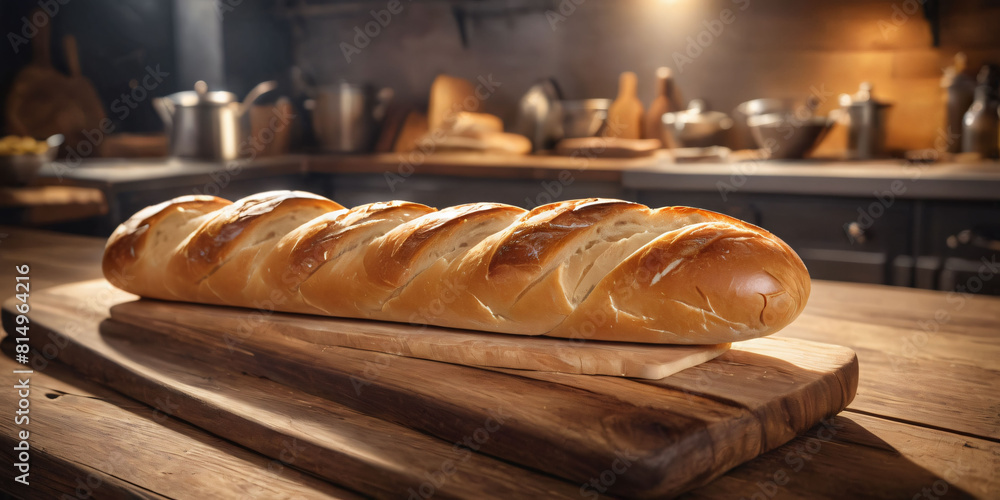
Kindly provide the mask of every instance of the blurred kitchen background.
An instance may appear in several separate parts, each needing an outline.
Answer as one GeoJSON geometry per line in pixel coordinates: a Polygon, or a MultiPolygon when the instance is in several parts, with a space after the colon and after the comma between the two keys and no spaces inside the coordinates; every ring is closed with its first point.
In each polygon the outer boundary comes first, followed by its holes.
{"type": "Polygon", "coordinates": [[[1000,0],[797,1],[783,0],[6,0],[0,4],[0,91],[4,141],[0,146],[0,224],[106,236],[117,224],[142,207],[179,195],[202,193],[234,198],[262,190],[297,188],[322,194],[348,206],[385,199],[406,199],[439,207],[473,201],[500,201],[529,208],[559,199],[600,196],[628,199],[654,206],[690,205],[730,214],[773,231],[797,249],[815,278],[1000,294],[996,255],[1000,250],[1000,165],[997,161],[1000,0]]]}

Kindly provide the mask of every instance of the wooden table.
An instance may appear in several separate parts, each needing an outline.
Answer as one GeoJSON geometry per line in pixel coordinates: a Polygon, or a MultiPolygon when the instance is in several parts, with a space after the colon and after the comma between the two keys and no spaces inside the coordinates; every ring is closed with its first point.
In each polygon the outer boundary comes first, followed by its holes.
{"type": "MultiPolygon", "coordinates": [[[[856,399],[842,414],[685,496],[692,498],[944,498],[961,497],[998,498],[1000,488],[1000,299],[856,284],[815,282],[809,305],[793,328],[796,337],[849,346],[858,353],[862,375],[856,399]]],[[[55,362],[32,376],[32,471],[30,488],[13,482],[13,418],[0,419],[0,442],[5,460],[0,485],[2,491],[46,497],[67,494],[72,498],[305,498],[354,497],[358,494],[325,482],[212,435],[79,376],[55,362]]],[[[12,228],[0,228],[0,282],[8,282],[13,294],[13,266],[30,262],[32,289],[99,277],[103,240],[12,228]]],[[[18,398],[14,390],[0,391],[0,404],[8,414],[16,409],[18,398]]],[[[5,357],[0,358],[0,373],[7,373],[20,366],[5,357]]]]}

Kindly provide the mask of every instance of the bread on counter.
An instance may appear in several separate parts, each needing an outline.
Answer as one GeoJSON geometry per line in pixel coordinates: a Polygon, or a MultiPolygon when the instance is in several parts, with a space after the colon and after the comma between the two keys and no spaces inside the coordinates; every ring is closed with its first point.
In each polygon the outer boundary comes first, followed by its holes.
{"type": "Polygon", "coordinates": [[[783,241],[761,229],[724,215],[687,207],[650,208],[636,203],[606,199],[586,199],[553,203],[529,211],[499,203],[476,203],[437,210],[420,204],[398,201],[368,204],[348,209],[328,199],[302,192],[276,191],[251,196],[235,202],[208,196],[185,196],[143,209],[117,228],[108,241],[103,260],[103,273],[113,285],[142,297],[302,313],[431,325],[512,334],[650,343],[717,344],[769,335],[789,324],[804,308],[811,286],[803,261],[783,241]]]}

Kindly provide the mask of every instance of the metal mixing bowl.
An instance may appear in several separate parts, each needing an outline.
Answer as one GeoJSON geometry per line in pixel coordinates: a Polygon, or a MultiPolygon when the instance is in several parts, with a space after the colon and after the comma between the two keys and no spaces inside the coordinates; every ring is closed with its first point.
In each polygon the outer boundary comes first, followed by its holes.
{"type": "Polygon", "coordinates": [[[737,142],[736,147],[742,149],[755,148],[757,143],[748,123],[749,117],[775,113],[787,114],[799,110],[808,105],[808,101],[789,98],[759,98],[741,103],[735,108],[733,113],[734,123],[734,138],[737,142]]]}
{"type": "Polygon", "coordinates": [[[798,159],[804,157],[819,143],[835,122],[831,118],[815,116],[797,120],[792,114],[772,113],[748,117],[747,121],[758,147],[769,151],[771,159],[798,159]]]}
{"type": "Polygon", "coordinates": [[[577,138],[597,136],[605,125],[608,110],[612,101],[608,99],[585,99],[583,100],[563,100],[559,102],[562,113],[562,138],[577,138]]]}
{"type": "Polygon", "coordinates": [[[704,103],[699,100],[692,100],[689,110],[666,113],[662,116],[662,124],[664,132],[672,135],[676,143],[682,147],[707,147],[725,144],[726,133],[733,125],[733,121],[727,114],[716,111],[706,111],[704,103]]]}
{"type": "Polygon", "coordinates": [[[0,186],[23,186],[29,184],[36,176],[39,169],[46,163],[55,159],[59,147],[63,141],[63,135],[55,135],[47,138],[48,149],[45,153],[39,154],[0,155],[0,186]]]}

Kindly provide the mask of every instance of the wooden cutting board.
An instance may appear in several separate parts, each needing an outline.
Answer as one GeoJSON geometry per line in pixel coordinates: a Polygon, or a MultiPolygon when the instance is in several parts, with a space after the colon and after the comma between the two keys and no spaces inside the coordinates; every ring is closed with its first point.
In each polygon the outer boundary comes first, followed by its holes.
{"type": "MultiPolygon", "coordinates": [[[[780,445],[846,406],[856,394],[858,370],[856,355],[846,348],[792,339],[760,339],[739,344],[715,359],[658,381],[612,377],[463,366],[344,347],[326,347],[286,336],[271,326],[279,315],[246,310],[240,336],[227,342],[210,315],[168,326],[150,320],[142,329],[111,319],[111,308],[134,299],[99,280],[31,293],[31,343],[36,369],[46,362],[43,352],[124,393],[218,435],[272,457],[287,456],[290,438],[299,443],[293,465],[333,482],[382,498],[408,496],[410,490],[434,488],[443,497],[599,497],[592,480],[609,495],[633,497],[672,496],[706,483],[730,469],[780,445]]],[[[14,298],[4,305],[3,321],[8,333],[15,334],[14,298]]]]}
{"type": "MultiPolygon", "coordinates": [[[[713,359],[729,349],[729,344],[713,346],[669,346],[608,342],[578,342],[568,339],[516,336],[374,321],[344,319],[274,312],[256,328],[268,336],[306,342],[322,347],[345,347],[464,365],[582,374],[593,374],[658,379],[713,359]]],[[[204,325],[213,325],[206,333],[215,335],[215,340],[232,346],[241,343],[248,310],[239,308],[210,306],[151,300],[130,300],[110,308],[111,320],[137,327],[169,333],[175,328],[204,329],[204,325]]],[[[89,292],[90,284],[79,286],[89,292]]]]}
{"type": "Polygon", "coordinates": [[[654,139],[625,139],[613,137],[588,137],[586,138],[574,138],[561,140],[556,146],[556,153],[563,156],[574,156],[612,158],[634,158],[654,155],[661,146],[661,141],[654,139]]]}

